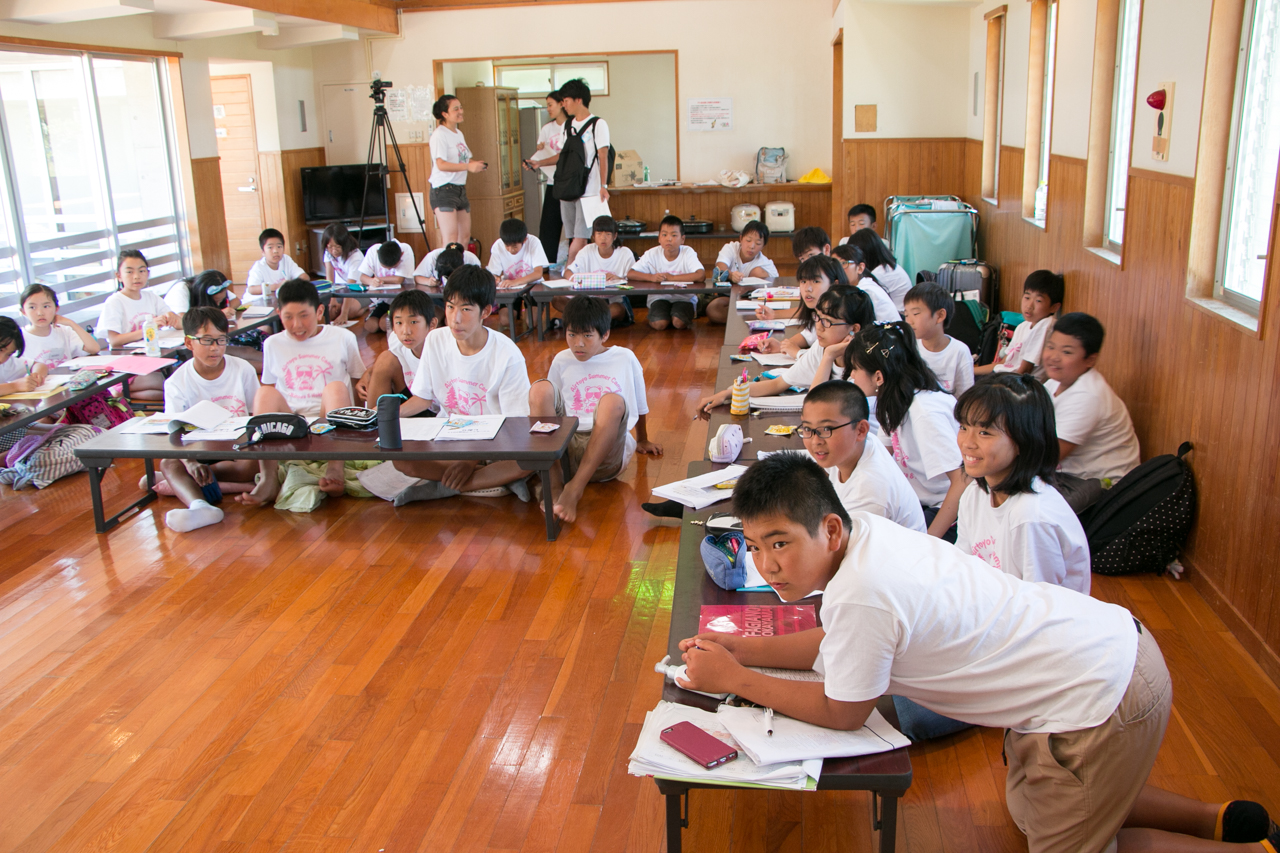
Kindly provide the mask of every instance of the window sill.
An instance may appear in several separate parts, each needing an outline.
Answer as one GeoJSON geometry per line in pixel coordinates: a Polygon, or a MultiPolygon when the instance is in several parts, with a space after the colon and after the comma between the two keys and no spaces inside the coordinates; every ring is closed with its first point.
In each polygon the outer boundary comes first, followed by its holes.
{"type": "Polygon", "coordinates": [[[981,200],[994,207],[999,208],[999,200],[994,198],[990,198],[983,196],[981,200]]]}
{"type": "Polygon", "coordinates": [[[1047,219],[1039,219],[1024,216],[1023,221],[1036,227],[1042,230],[1047,230],[1047,219]]]}
{"type": "Polygon", "coordinates": [[[1259,336],[1259,318],[1234,307],[1220,300],[1209,298],[1201,298],[1188,296],[1187,300],[1192,306],[1241,330],[1255,336],[1259,336]]]}
{"type": "Polygon", "coordinates": [[[1114,251],[1102,247],[1086,246],[1087,251],[1117,266],[1122,266],[1122,256],[1114,251]]]}

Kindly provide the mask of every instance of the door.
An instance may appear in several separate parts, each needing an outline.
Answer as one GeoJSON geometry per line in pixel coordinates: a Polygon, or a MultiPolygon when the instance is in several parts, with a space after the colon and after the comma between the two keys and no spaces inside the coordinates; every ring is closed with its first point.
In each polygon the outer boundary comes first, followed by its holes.
{"type": "Polygon", "coordinates": [[[250,80],[248,74],[211,78],[224,205],[232,269],[224,271],[236,282],[244,282],[253,263],[262,256],[257,237],[264,228],[258,157],[250,80]]]}
{"type": "Polygon", "coordinates": [[[327,165],[366,164],[371,129],[373,104],[369,97],[369,83],[351,84],[324,84],[323,89],[323,114],[326,161],[327,165]]]}

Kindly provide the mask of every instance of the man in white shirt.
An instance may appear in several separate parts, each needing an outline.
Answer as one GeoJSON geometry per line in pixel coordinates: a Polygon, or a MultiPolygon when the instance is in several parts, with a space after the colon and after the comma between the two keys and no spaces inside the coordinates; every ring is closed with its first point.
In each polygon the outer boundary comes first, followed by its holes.
{"type": "MultiPolygon", "coordinates": [[[[570,134],[581,136],[589,174],[585,190],[581,198],[570,201],[561,200],[561,214],[566,234],[571,240],[567,263],[572,263],[578,253],[591,239],[591,225],[597,216],[608,214],[609,147],[611,143],[609,127],[606,121],[590,113],[591,90],[581,78],[567,81],[560,89],[563,109],[571,117],[565,126],[566,142],[570,134]]],[[[558,163],[563,153],[563,143],[560,154],[540,160],[540,165],[546,167],[558,163]]]]}
{"type": "Polygon", "coordinates": [[[839,730],[860,729],[884,694],[903,695],[934,711],[978,725],[1006,729],[1006,802],[1032,853],[1094,853],[1173,848],[1190,816],[1206,819],[1211,838],[1218,808],[1145,785],[1171,713],[1172,688],[1165,662],[1152,635],[1127,610],[1051,584],[1030,583],[997,570],[943,542],[866,513],[846,513],[826,473],[808,457],[785,451],[753,464],[737,482],[732,513],[742,519],[747,546],[761,575],[786,602],[822,588],[822,628],[768,639],[704,634],[680,642],[688,676],[679,686],[714,693],[731,692],[793,718],[839,730]],[[824,682],[799,682],[769,677],[746,666],[817,669],[824,682]]]}

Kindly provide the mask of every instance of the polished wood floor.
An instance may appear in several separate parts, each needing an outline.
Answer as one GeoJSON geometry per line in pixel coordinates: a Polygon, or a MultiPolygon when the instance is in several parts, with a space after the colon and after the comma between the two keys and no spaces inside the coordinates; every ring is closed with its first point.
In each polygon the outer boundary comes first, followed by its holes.
{"type": "MultiPolygon", "coordinates": [[[[164,528],[161,514],[176,504],[165,498],[106,537],[93,535],[85,474],[38,493],[0,491],[0,803],[0,851],[323,851],[329,853],[391,851],[660,851],[664,846],[662,807],[653,782],[626,775],[626,759],[661,686],[652,666],[664,653],[678,530],[672,522],[655,522],[638,508],[654,485],[682,475],[687,461],[701,458],[706,428],[691,423],[696,400],[711,381],[723,331],[700,326],[693,334],[626,329],[614,341],[634,347],[650,379],[651,433],[668,451],[662,460],[639,458],[618,482],[592,487],[580,521],[547,544],[539,511],[514,499],[458,499],[396,510],[384,502],[343,499],[306,516],[229,507],[224,524],[181,536],[164,528]]],[[[1187,582],[1095,578],[1095,594],[1132,608],[1161,642],[1175,680],[1175,710],[1152,781],[1206,801],[1248,796],[1280,810],[1280,694],[1187,582]]],[[[902,808],[899,851],[1018,851],[1026,846],[1004,809],[1000,732],[975,730],[912,751],[915,780],[902,808]]],[[[686,851],[865,851],[874,849],[867,794],[694,793],[686,851]]],[[[141,465],[114,468],[105,482],[110,501],[134,495],[141,465]]],[[[540,376],[561,344],[525,342],[532,375],[540,376]]]]}

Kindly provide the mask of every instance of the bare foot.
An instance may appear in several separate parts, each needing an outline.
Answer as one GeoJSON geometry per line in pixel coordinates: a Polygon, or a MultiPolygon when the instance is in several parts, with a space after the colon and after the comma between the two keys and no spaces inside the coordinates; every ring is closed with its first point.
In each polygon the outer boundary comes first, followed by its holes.
{"type": "Polygon", "coordinates": [[[575,521],[577,505],[582,496],[582,489],[574,487],[571,482],[565,486],[558,496],[553,497],[553,511],[556,517],[566,523],[575,521]]]}
{"type": "Polygon", "coordinates": [[[345,484],[344,463],[340,460],[333,460],[328,463],[325,476],[320,479],[319,488],[328,495],[335,497],[341,497],[345,491],[345,484]]]}
{"type": "Polygon", "coordinates": [[[243,505],[251,507],[260,507],[272,503],[275,499],[279,492],[280,484],[276,476],[264,475],[259,480],[254,489],[247,493],[242,493],[235,495],[235,500],[243,505]]]}

